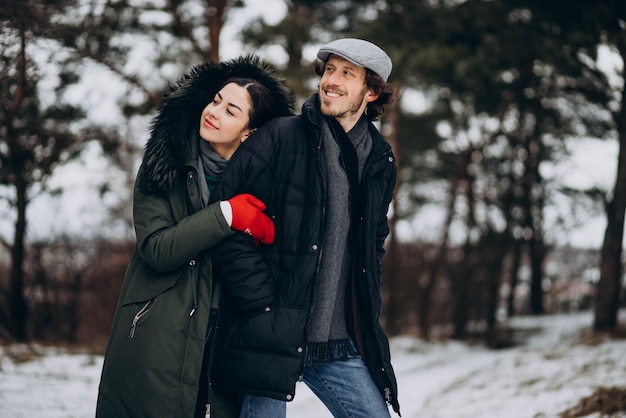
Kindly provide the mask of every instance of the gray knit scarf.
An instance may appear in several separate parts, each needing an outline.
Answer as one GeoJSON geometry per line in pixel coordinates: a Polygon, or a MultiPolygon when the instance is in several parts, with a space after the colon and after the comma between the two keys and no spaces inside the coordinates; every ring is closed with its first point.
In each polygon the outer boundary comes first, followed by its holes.
{"type": "MultiPolygon", "coordinates": [[[[328,125],[324,122],[322,149],[328,183],[325,226],[323,234],[323,251],[318,275],[315,282],[313,301],[308,329],[307,363],[321,363],[344,359],[350,354],[355,354],[349,343],[349,335],[346,324],[345,311],[346,286],[348,282],[352,260],[349,248],[350,218],[350,188],[348,178],[344,168],[339,144],[328,125]]],[[[361,182],[364,164],[372,148],[372,140],[368,128],[368,121],[364,115],[347,135],[356,151],[358,162],[358,177],[361,182]]]]}
{"type": "Polygon", "coordinates": [[[210,194],[221,174],[228,162],[228,160],[226,160],[214,151],[209,142],[198,136],[200,142],[199,151],[199,161],[200,165],[203,169],[203,174],[199,180],[201,196],[204,206],[206,206],[208,202],[210,194]]]}
{"type": "MultiPolygon", "coordinates": [[[[200,173],[198,181],[203,204],[203,207],[207,207],[211,191],[214,189],[215,184],[226,166],[228,161],[215,152],[208,141],[204,140],[196,133],[199,144],[199,154],[198,152],[199,167],[202,167],[202,173],[200,173]]],[[[217,309],[219,302],[221,287],[220,283],[217,278],[214,278],[213,285],[214,285],[211,302],[211,306],[210,321],[215,320],[217,313],[217,309]]]]}

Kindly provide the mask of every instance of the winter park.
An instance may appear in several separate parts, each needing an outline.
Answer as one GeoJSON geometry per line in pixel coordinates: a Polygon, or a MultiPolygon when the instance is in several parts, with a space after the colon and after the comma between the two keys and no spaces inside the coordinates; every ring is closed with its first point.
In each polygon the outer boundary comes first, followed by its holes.
{"type": "MultiPolygon", "coordinates": [[[[204,416],[203,383],[210,360],[212,383],[236,385],[238,391],[277,391],[282,378],[308,363],[278,362],[276,341],[296,350],[292,335],[309,337],[292,357],[302,359],[322,344],[313,364],[339,363],[333,356],[358,354],[377,393],[408,418],[626,418],[626,311],[623,242],[626,205],[626,3],[573,0],[549,2],[498,0],[404,1],[202,0],[0,0],[0,244],[0,418],[39,417],[77,418],[112,415],[101,399],[133,398],[139,415],[204,416]],[[231,156],[245,187],[267,193],[260,203],[229,196],[227,208],[209,198],[236,184],[224,169],[231,156]],[[319,133],[321,150],[320,181],[297,183],[307,170],[297,142],[319,133]],[[261,146],[268,132],[290,133],[281,145],[261,146]],[[251,78],[265,88],[266,105],[249,91],[251,78]],[[257,170],[261,163],[281,168],[274,177],[257,170]],[[314,110],[327,122],[306,125],[314,110]],[[317,227],[324,252],[310,238],[317,227]],[[299,130],[281,122],[296,117],[299,130]],[[345,102],[350,110],[332,113],[345,102]],[[267,386],[253,386],[267,376],[267,386]],[[388,342],[392,372],[385,351],[388,342]]],[[[329,418],[333,415],[304,382],[298,380],[286,417],[329,418]]],[[[233,411],[225,394],[223,411],[233,411]]]]}

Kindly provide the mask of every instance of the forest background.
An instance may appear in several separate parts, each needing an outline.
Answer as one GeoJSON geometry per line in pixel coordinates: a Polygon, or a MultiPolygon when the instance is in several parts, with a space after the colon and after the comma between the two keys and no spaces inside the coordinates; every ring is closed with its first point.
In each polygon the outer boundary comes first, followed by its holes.
{"type": "Polygon", "coordinates": [[[495,348],[509,344],[505,321],[515,315],[594,310],[593,329],[600,332],[617,330],[619,308],[624,304],[623,241],[626,200],[626,104],[624,100],[624,63],[626,59],[626,2],[570,0],[281,1],[191,0],[0,0],[0,340],[79,344],[103,351],[125,270],[135,244],[131,216],[132,186],[152,119],[167,88],[194,65],[253,52],[278,65],[301,102],[317,88],[312,63],[318,46],[338,37],[353,36],[372,40],[388,52],[395,65],[390,79],[398,96],[379,124],[398,158],[399,178],[390,214],[391,231],[384,261],[384,325],[389,335],[412,334],[427,340],[445,338],[478,339],[495,348]],[[610,185],[570,175],[556,169],[576,150],[592,144],[610,144],[617,151],[599,165],[612,172],[610,185]],[[571,233],[599,216],[603,219],[599,242],[571,241],[571,233]],[[225,33],[237,42],[222,42],[225,33]],[[88,201],[88,214],[80,213],[88,201]]]}

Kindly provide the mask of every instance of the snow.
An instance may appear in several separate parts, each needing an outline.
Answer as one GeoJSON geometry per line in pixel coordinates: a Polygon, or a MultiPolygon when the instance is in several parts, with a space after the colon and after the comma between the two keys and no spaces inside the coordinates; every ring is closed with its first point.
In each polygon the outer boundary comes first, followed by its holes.
{"type": "MultiPolygon", "coordinates": [[[[402,416],[409,418],[557,418],[561,412],[577,404],[581,398],[592,394],[597,387],[626,386],[626,340],[597,338],[591,343],[582,336],[588,335],[592,320],[592,312],[583,313],[514,318],[510,324],[519,336],[520,344],[512,348],[493,350],[481,346],[455,342],[429,343],[407,336],[391,339],[392,360],[397,375],[402,416]]],[[[58,348],[13,345],[0,348],[0,418],[41,417],[52,418],[93,417],[102,360],[101,356],[71,353],[58,348]],[[26,357],[33,352],[39,354],[29,361],[16,361],[16,357],[26,357]]],[[[332,417],[303,383],[298,383],[295,401],[288,404],[288,417],[309,418],[328,418],[332,417]]],[[[601,414],[591,414],[588,418],[599,418],[601,414]]]]}

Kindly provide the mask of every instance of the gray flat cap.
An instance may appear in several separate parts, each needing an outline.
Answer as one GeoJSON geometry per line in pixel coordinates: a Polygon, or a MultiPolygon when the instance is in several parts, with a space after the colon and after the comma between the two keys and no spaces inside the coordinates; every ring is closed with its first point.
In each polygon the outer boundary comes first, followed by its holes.
{"type": "Polygon", "coordinates": [[[360,39],[352,38],[346,38],[333,41],[321,47],[317,54],[318,59],[326,62],[330,54],[336,54],[355,64],[369,69],[380,76],[386,82],[392,70],[392,62],[388,55],[380,48],[371,42],[360,39]]]}

